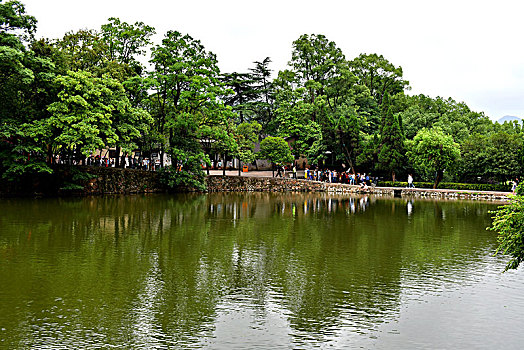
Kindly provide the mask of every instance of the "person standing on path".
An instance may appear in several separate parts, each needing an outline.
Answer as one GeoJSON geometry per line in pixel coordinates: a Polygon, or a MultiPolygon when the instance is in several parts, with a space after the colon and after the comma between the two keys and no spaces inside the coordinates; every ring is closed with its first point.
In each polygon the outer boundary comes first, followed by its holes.
{"type": "Polygon", "coordinates": [[[411,174],[409,174],[407,180],[408,184],[408,188],[413,188],[415,187],[413,183],[413,178],[411,174]]]}
{"type": "Polygon", "coordinates": [[[518,185],[518,178],[512,181],[512,189],[511,189],[513,194],[516,194],[516,190],[518,185]]]}
{"type": "Polygon", "coordinates": [[[297,172],[296,165],[293,165],[293,178],[296,179],[297,179],[297,172]]]}

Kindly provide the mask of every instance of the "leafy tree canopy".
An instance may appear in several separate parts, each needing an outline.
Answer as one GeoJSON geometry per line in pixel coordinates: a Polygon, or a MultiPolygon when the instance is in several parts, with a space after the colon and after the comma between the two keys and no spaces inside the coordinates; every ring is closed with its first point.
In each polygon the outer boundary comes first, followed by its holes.
{"type": "Polygon", "coordinates": [[[270,136],[263,139],[260,145],[260,149],[259,156],[262,159],[266,159],[273,163],[281,164],[288,163],[292,162],[294,158],[291,153],[288,143],[281,137],[274,137],[270,136]]]}
{"type": "Polygon", "coordinates": [[[441,180],[444,170],[452,168],[460,155],[460,146],[455,142],[451,136],[446,134],[439,128],[425,129],[420,130],[412,141],[408,143],[408,156],[416,167],[427,174],[436,174],[435,179],[434,188],[436,188],[441,180]]]}

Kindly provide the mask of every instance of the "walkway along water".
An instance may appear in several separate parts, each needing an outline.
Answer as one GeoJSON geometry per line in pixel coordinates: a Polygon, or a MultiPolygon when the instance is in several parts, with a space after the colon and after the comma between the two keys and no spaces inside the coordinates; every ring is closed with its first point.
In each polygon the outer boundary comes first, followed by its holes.
{"type": "MultiPolygon", "coordinates": [[[[211,171],[207,179],[207,187],[209,192],[233,192],[256,191],[279,192],[322,192],[345,193],[365,193],[389,196],[463,199],[474,199],[506,201],[511,197],[511,192],[475,191],[457,190],[385,187],[370,187],[363,189],[357,185],[305,180],[303,171],[298,173],[298,179],[292,179],[287,176],[283,178],[272,177],[272,171],[251,171],[238,176],[236,170],[226,172],[226,177],[222,176],[222,170],[217,171],[211,171]]],[[[75,167],[82,172],[89,173],[89,180],[84,181],[83,188],[81,182],[75,183],[79,188],[72,191],[64,190],[62,185],[71,179],[71,172],[68,167],[56,170],[55,174],[35,178],[29,183],[13,186],[9,183],[0,183],[0,197],[36,196],[89,195],[148,193],[166,192],[159,181],[158,172],[140,170],[97,167],[75,167]]]]}
{"type": "Polygon", "coordinates": [[[292,179],[287,177],[281,178],[272,177],[272,172],[262,171],[245,173],[241,176],[237,176],[235,171],[226,172],[226,177],[222,176],[222,171],[211,171],[207,179],[208,192],[227,192],[260,191],[283,192],[291,191],[306,192],[362,193],[380,195],[410,197],[418,197],[452,199],[472,199],[506,201],[510,198],[511,192],[480,191],[437,189],[406,188],[392,187],[369,187],[364,191],[359,185],[354,185],[316,181],[301,179],[299,174],[298,179],[292,179]]]}

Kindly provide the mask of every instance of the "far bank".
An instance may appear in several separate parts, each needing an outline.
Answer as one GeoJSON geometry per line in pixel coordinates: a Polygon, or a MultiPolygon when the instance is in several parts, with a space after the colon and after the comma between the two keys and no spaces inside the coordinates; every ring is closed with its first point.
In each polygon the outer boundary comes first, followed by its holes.
{"type": "MultiPolygon", "coordinates": [[[[159,173],[150,171],[104,167],[98,167],[76,166],[77,167],[57,167],[54,173],[25,178],[16,183],[3,181],[0,186],[0,195],[4,197],[12,197],[27,196],[31,197],[46,196],[77,196],[119,194],[159,193],[169,192],[167,188],[161,184],[159,173]]],[[[226,176],[213,172],[206,177],[207,192],[322,192],[368,194],[391,196],[452,199],[509,200],[511,193],[504,191],[483,191],[390,187],[376,187],[370,186],[364,191],[360,186],[336,183],[332,183],[302,179],[280,178],[270,177],[271,172],[249,173],[238,176],[228,172],[226,176]]],[[[175,192],[196,192],[192,189],[180,187],[175,192]]]]}

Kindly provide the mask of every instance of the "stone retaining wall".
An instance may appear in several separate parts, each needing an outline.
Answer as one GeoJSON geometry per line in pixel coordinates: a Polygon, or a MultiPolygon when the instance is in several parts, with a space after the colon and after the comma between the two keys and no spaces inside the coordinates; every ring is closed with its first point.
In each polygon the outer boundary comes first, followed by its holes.
{"type": "Polygon", "coordinates": [[[129,169],[125,169],[98,167],[86,167],[83,169],[94,177],[84,186],[84,193],[88,195],[107,194],[147,193],[161,192],[165,191],[160,185],[157,172],[129,169]]]}
{"type": "Polygon", "coordinates": [[[30,177],[28,176],[17,182],[11,183],[7,181],[0,182],[0,197],[36,196],[91,195],[114,194],[143,193],[161,192],[165,190],[160,185],[158,177],[158,173],[139,170],[84,166],[55,166],[53,174],[40,174],[30,177]]]}
{"type": "Polygon", "coordinates": [[[424,198],[472,199],[493,200],[505,200],[509,199],[509,193],[505,192],[475,191],[442,190],[424,189],[416,189],[385,187],[371,187],[366,191],[361,190],[360,186],[343,184],[336,184],[300,179],[273,178],[263,177],[222,176],[211,175],[207,177],[207,187],[209,192],[232,192],[255,191],[282,192],[323,192],[346,193],[364,193],[393,196],[424,198]]]}
{"type": "MultiPolygon", "coordinates": [[[[159,183],[159,173],[140,170],[97,167],[72,167],[62,166],[56,168],[53,175],[43,175],[20,182],[16,187],[6,182],[0,184],[0,196],[83,195],[118,194],[163,192],[165,191],[159,183]],[[87,181],[74,179],[78,173],[87,173],[92,178],[87,181]],[[70,189],[66,186],[83,184],[83,189],[70,189]]],[[[208,192],[319,192],[342,193],[367,193],[379,195],[428,198],[459,199],[508,200],[510,194],[506,192],[444,190],[395,188],[382,187],[370,188],[366,191],[361,190],[360,186],[353,186],[345,184],[335,184],[299,179],[241,176],[225,176],[211,175],[206,178],[208,192]]]]}

